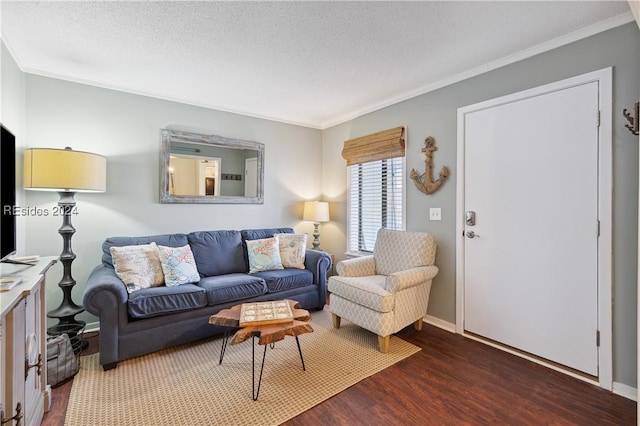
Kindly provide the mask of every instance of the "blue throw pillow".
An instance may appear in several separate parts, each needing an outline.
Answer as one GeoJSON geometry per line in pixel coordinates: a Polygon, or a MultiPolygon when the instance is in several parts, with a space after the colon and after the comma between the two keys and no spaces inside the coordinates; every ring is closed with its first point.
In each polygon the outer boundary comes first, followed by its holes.
{"type": "Polygon", "coordinates": [[[191,283],[196,283],[200,281],[200,278],[193,255],[189,245],[175,248],[174,247],[158,246],[160,259],[166,286],[174,286],[191,283]]]}
{"type": "Polygon", "coordinates": [[[265,239],[251,240],[246,241],[249,264],[250,269],[249,273],[252,274],[261,271],[284,269],[280,255],[278,241],[275,237],[265,239]]]}

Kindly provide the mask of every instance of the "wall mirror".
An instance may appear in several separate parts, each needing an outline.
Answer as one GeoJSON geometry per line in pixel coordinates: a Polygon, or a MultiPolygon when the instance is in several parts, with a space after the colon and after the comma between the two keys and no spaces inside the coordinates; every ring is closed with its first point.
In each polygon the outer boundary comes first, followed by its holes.
{"type": "Polygon", "coordinates": [[[160,203],[210,203],[233,204],[263,204],[264,144],[212,135],[204,135],[164,129],[161,132],[161,152],[160,203]]]}

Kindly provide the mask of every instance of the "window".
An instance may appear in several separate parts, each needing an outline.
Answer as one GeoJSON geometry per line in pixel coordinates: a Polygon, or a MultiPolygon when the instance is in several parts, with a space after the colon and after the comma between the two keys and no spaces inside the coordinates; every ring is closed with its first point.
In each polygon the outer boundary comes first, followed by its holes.
{"type": "Polygon", "coordinates": [[[348,253],[372,253],[377,235],[377,231],[381,228],[400,230],[404,229],[404,157],[393,158],[357,164],[348,167],[349,184],[348,195],[348,253]]]}

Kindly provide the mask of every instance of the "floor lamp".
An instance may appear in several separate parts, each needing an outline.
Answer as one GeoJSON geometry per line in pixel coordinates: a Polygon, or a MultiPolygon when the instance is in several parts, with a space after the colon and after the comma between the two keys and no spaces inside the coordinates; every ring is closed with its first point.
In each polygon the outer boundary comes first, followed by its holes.
{"type": "Polygon", "coordinates": [[[63,276],[58,285],[63,293],[63,299],[59,307],[48,312],[47,317],[60,320],[58,324],[47,329],[47,333],[51,335],[58,335],[65,333],[69,334],[75,353],[79,352],[87,346],[87,341],[82,339],[78,335],[84,328],[86,322],[74,319],[76,315],[84,311],[83,307],[75,303],[72,299],[72,290],[76,283],[71,272],[71,265],[76,257],[71,248],[71,239],[76,230],[71,223],[71,216],[77,214],[76,203],[74,197],[76,192],[104,192],[106,188],[106,158],[100,155],[79,151],[75,151],[68,147],[64,149],[50,149],[44,148],[26,149],[24,153],[24,189],[31,190],[54,191],[59,193],[58,211],[64,220],[58,231],[63,240],[63,250],[59,257],[63,267],[63,276]]]}
{"type": "Polygon", "coordinates": [[[319,230],[319,226],[320,222],[325,222],[329,221],[329,207],[328,202],[312,201],[307,201],[304,206],[303,219],[305,221],[311,221],[314,225],[314,234],[313,249],[320,250],[320,244],[319,239],[320,235],[319,230]]]}

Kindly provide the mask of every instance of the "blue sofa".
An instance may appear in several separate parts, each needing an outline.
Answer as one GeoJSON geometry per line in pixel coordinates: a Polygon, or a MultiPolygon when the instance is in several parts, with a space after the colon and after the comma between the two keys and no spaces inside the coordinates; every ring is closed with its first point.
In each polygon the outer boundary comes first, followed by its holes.
{"type": "Polygon", "coordinates": [[[100,362],[104,370],[115,368],[118,361],[157,351],[172,346],[223,333],[225,328],[208,324],[209,317],[223,309],[245,302],[275,300],[288,298],[298,301],[304,309],[322,309],[326,301],[326,273],[331,264],[330,256],[322,251],[306,250],[305,269],[289,269],[266,271],[248,274],[249,268],[245,241],[271,237],[276,233],[294,233],[292,228],[208,231],[137,237],[109,237],[103,244],[102,264],[96,267],[89,276],[83,298],[85,310],[99,317],[100,323],[99,344],[100,362]],[[175,287],[162,286],[137,290],[129,294],[114,269],[109,247],[148,244],[152,242],[162,246],[179,247],[190,244],[201,279],[198,284],[186,284],[175,287]]]}

